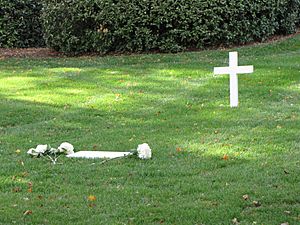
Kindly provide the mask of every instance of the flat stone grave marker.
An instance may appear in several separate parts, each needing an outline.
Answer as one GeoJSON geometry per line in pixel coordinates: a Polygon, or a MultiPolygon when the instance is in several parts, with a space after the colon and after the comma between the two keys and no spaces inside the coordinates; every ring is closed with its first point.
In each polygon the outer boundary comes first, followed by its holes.
{"type": "Polygon", "coordinates": [[[124,157],[132,154],[132,152],[121,152],[103,151],[80,151],[75,153],[67,155],[68,158],[85,158],[94,159],[99,158],[106,159],[110,159],[124,157]]]}

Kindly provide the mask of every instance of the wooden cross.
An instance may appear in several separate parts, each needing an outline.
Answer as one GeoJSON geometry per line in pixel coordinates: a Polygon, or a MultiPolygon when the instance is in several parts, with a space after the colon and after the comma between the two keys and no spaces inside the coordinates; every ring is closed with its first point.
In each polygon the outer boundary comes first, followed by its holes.
{"type": "Polygon", "coordinates": [[[214,70],[214,74],[218,75],[219,74],[229,74],[230,76],[230,106],[233,107],[237,107],[238,105],[238,78],[237,74],[253,73],[254,69],[253,66],[238,66],[238,53],[236,52],[230,52],[229,55],[229,67],[215,67],[214,70]]]}

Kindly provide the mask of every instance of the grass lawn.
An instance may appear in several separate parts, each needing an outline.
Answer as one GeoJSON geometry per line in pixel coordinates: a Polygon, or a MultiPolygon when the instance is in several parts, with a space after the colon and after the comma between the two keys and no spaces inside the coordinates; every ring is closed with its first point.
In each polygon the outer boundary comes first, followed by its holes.
{"type": "Polygon", "coordinates": [[[240,108],[229,108],[229,79],[227,75],[213,76],[213,66],[228,66],[228,51],[209,51],[173,54],[67,58],[25,59],[0,59],[0,224],[189,224],[235,224],[234,217],[241,224],[300,224],[300,34],[285,41],[233,49],[239,51],[239,65],[254,65],[255,73],[239,75],[240,108]],[[54,147],[65,141],[72,143],[76,150],[113,150],[122,151],[136,148],[138,144],[147,142],[153,150],[153,159],[146,161],[133,158],[120,159],[101,164],[101,160],[92,160],[59,158],[59,164],[54,165],[45,159],[33,159],[26,154],[26,150],[39,144],[50,144],[54,147]],[[245,201],[243,195],[249,195],[245,201]]]}

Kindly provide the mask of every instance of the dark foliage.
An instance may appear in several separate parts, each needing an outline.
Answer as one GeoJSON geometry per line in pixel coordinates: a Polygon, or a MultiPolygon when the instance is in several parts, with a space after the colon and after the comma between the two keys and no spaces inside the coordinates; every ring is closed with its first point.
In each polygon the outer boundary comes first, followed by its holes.
{"type": "Polygon", "coordinates": [[[48,45],[64,52],[88,52],[92,51],[101,52],[142,52],[154,50],[174,52],[189,48],[204,48],[212,46],[239,44],[255,41],[262,41],[274,34],[289,34],[295,32],[299,19],[300,0],[180,0],[124,0],[120,1],[116,0],[47,0],[42,16],[45,30],[45,38],[48,45]]]}
{"type": "Polygon", "coordinates": [[[299,24],[300,9],[300,0],[162,0],[58,0],[43,0],[44,5],[41,19],[44,30],[43,32],[40,23],[41,2],[33,0],[1,0],[0,5],[0,47],[19,47],[42,46],[44,42],[43,35],[48,46],[60,51],[69,53],[92,52],[144,52],[156,50],[170,52],[175,52],[190,48],[204,48],[214,46],[226,46],[234,44],[242,44],[254,41],[262,41],[275,34],[289,34],[294,32],[299,24]]]}
{"type": "Polygon", "coordinates": [[[0,0],[0,47],[19,47],[23,48],[28,47],[33,47],[44,46],[43,34],[41,25],[40,16],[42,5],[40,1],[34,0],[0,0]]]}

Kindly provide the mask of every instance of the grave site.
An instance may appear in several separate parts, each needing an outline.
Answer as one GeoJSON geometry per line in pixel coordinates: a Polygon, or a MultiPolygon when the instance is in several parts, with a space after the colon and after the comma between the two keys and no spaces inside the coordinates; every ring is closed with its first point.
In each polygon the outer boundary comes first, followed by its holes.
{"type": "Polygon", "coordinates": [[[107,0],[84,1],[68,0],[40,2],[36,1],[4,0],[0,5],[0,225],[23,224],[113,224],[172,224],[177,225],[202,224],[209,225],[224,224],[295,225],[300,223],[300,6],[295,0],[245,1],[237,2],[212,0],[174,1],[140,1],[118,2],[107,0]]]}

